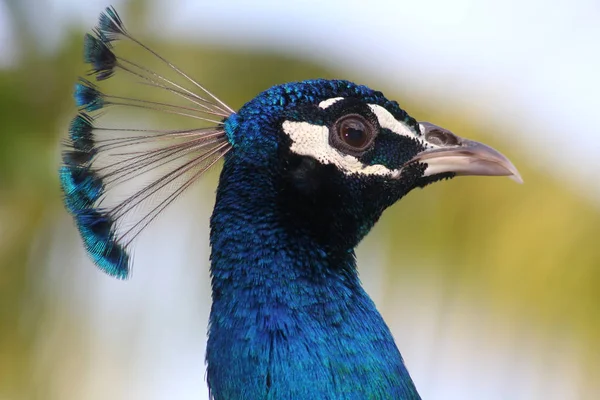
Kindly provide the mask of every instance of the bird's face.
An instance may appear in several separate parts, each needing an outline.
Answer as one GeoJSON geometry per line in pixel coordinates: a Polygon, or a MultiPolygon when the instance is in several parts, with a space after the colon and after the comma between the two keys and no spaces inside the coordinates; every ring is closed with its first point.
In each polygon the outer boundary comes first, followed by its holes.
{"type": "Polygon", "coordinates": [[[355,246],[377,220],[383,211],[414,188],[421,187],[444,178],[451,178],[457,175],[509,175],[520,179],[515,168],[504,156],[487,146],[460,138],[449,131],[426,122],[417,122],[395,103],[385,98],[382,93],[345,81],[316,80],[277,86],[261,94],[242,108],[225,126],[233,146],[233,159],[239,162],[249,162],[266,172],[278,189],[278,203],[291,226],[310,230],[321,241],[345,250],[355,246]]]}

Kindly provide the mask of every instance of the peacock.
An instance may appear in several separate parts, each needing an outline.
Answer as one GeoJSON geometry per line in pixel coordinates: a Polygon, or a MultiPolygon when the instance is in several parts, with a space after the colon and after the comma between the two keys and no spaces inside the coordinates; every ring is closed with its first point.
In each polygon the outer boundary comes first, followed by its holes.
{"type": "Polygon", "coordinates": [[[96,83],[80,77],[73,94],[79,111],[69,126],[69,135],[59,173],[66,208],[73,217],[88,255],[101,270],[125,280],[131,271],[133,240],[167,207],[218,161],[223,160],[210,226],[212,303],[206,357],[206,378],[212,400],[305,399],[420,399],[388,326],[359,282],[354,249],[386,210],[413,189],[460,175],[508,176],[521,182],[519,172],[506,157],[484,144],[464,139],[434,124],[418,121],[379,91],[344,80],[317,79],[280,84],[260,93],[236,112],[190,76],[129,33],[115,9],[110,6],[101,13],[97,27],[84,37],[84,58],[96,83]],[[148,88],[168,93],[174,101],[103,93],[97,84],[117,74],[132,77],[148,88]],[[174,78],[116,54],[117,41],[128,41],[172,74],[174,78]],[[161,112],[186,121],[179,129],[156,129],[135,113],[142,111],[161,112]],[[121,109],[131,125],[106,117],[121,109]]]}

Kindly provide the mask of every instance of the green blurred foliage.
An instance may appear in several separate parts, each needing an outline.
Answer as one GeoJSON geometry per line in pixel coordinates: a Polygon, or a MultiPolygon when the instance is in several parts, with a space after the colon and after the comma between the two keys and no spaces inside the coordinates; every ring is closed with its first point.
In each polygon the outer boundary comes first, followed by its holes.
{"type": "MultiPolygon", "coordinates": [[[[394,282],[422,268],[428,268],[443,279],[451,293],[472,296],[487,302],[491,308],[510,315],[525,315],[538,327],[541,338],[567,333],[579,337],[581,362],[587,365],[590,382],[597,377],[600,333],[600,268],[600,250],[596,242],[600,235],[600,214],[598,205],[579,195],[568,185],[531,168],[527,149],[512,149],[509,140],[494,144],[495,129],[487,126],[485,138],[469,121],[474,117],[460,110],[446,113],[441,119],[430,106],[410,102],[399,93],[385,93],[421,120],[432,120],[466,137],[481,140],[504,151],[521,170],[526,185],[520,186],[506,179],[464,178],[436,184],[423,191],[416,191],[386,213],[379,225],[381,237],[389,241],[390,291],[394,290],[394,282]]],[[[37,337],[44,334],[39,322],[50,309],[35,280],[40,267],[31,260],[44,258],[46,224],[54,222],[53,216],[63,212],[56,173],[59,161],[59,142],[75,109],[70,95],[76,77],[86,70],[81,58],[82,32],[73,31],[55,53],[48,54],[28,45],[17,68],[0,71],[0,239],[0,399],[45,398],[44,379],[35,387],[30,380],[39,363],[33,347],[37,337]]],[[[149,42],[151,46],[205,84],[235,107],[274,84],[288,81],[320,77],[348,78],[370,84],[356,77],[342,77],[305,61],[279,55],[178,43],[155,43],[149,42]]],[[[64,323],[76,325],[77,321],[64,316],[52,316],[65,319],[64,323]]],[[[137,90],[133,85],[124,90],[137,90]]]]}

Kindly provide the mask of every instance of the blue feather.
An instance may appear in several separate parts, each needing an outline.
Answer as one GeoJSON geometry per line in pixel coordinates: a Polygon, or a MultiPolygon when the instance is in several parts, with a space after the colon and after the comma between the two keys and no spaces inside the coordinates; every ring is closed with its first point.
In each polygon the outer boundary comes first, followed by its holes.
{"type": "Polygon", "coordinates": [[[115,239],[114,222],[110,217],[96,209],[86,209],[79,212],[75,215],[75,219],[86,249],[88,253],[96,264],[105,272],[110,275],[122,279],[127,279],[129,272],[129,256],[123,246],[117,243],[115,239]]]}
{"type": "Polygon", "coordinates": [[[63,154],[65,165],[60,168],[59,175],[66,208],[74,217],[87,251],[98,266],[108,274],[123,279],[128,276],[129,266],[129,257],[124,246],[119,244],[116,237],[114,227],[114,220],[106,211],[97,207],[99,201],[105,192],[105,187],[102,179],[80,158],[85,158],[87,153],[76,151],[72,151],[63,154]]]}
{"type": "Polygon", "coordinates": [[[69,124],[69,149],[63,153],[63,165],[59,173],[66,208],[74,217],[86,249],[96,264],[108,274],[123,278],[128,276],[130,258],[127,247],[164,209],[231,148],[220,121],[231,113],[220,104],[209,101],[177,85],[148,69],[122,59],[128,66],[122,67],[112,49],[112,42],[122,36],[130,39],[159,58],[157,54],[128,35],[115,9],[110,6],[101,14],[93,35],[88,33],[84,39],[84,58],[99,81],[112,77],[117,67],[144,80],[150,85],[164,89],[198,106],[197,110],[176,105],[120,96],[106,96],[96,85],[81,77],[75,86],[74,99],[81,112],[69,124]],[[97,112],[108,105],[163,112],[212,122],[215,126],[205,128],[164,130],[97,127],[94,122],[100,116],[97,112]],[[137,190],[131,181],[141,177],[149,184],[137,190]],[[150,175],[156,168],[169,168],[167,172],[157,178],[150,175]],[[120,186],[128,194],[115,198],[113,188],[120,186]]]}
{"type": "Polygon", "coordinates": [[[76,149],[73,149],[62,152],[62,158],[65,165],[70,166],[76,167],[83,166],[88,166],[92,161],[95,155],[91,152],[81,151],[76,149]]]}
{"type": "Polygon", "coordinates": [[[100,14],[98,25],[96,31],[99,37],[105,42],[110,42],[119,39],[121,35],[126,34],[125,28],[121,19],[114,8],[111,6],[106,8],[104,12],[100,14]]]}
{"type": "Polygon", "coordinates": [[[78,84],[77,82],[75,86],[74,96],[77,106],[88,112],[97,111],[105,106],[105,100],[103,94],[99,91],[95,85],[88,81],[80,77],[78,84]]]}
{"type": "Polygon", "coordinates": [[[91,64],[93,73],[96,74],[96,79],[100,81],[111,77],[114,73],[114,69],[117,65],[117,59],[114,53],[112,52],[110,42],[101,38],[97,38],[90,34],[86,34],[84,40],[84,59],[86,63],[91,64]]]}
{"type": "MultiPolygon", "coordinates": [[[[323,114],[295,106],[336,97],[357,97],[386,108],[395,117],[403,121],[408,115],[379,92],[344,81],[312,80],[276,86],[258,95],[224,123],[228,137],[236,146],[236,153],[226,156],[217,191],[217,198],[211,221],[211,266],[213,297],[207,353],[207,379],[213,400],[244,398],[255,399],[387,399],[416,400],[420,398],[387,326],[371,300],[360,285],[353,248],[373,225],[387,204],[380,195],[373,202],[360,199],[365,183],[352,178],[343,182],[345,190],[321,187],[318,193],[326,197],[329,189],[334,207],[321,203],[313,205],[310,196],[306,198],[293,191],[286,197],[287,190],[270,171],[278,171],[278,125],[265,123],[280,118],[324,125],[323,114]]],[[[388,194],[395,201],[401,192],[388,194]]],[[[324,178],[327,171],[320,171],[319,177],[324,178]]]]}
{"type": "Polygon", "coordinates": [[[65,196],[65,204],[69,212],[75,215],[91,208],[104,192],[104,186],[101,180],[88,167],[72,166],[65,165],[60,168],[59,175],[62,189],[65,196]]]}
{"type": "Polygon", "coordinates": [[[96,152],[93,134],[93,117],[85,113],[79,113],[72,121],[69,127],[69,137],[73,145],[74,149],[93,154],[96,152]]]}

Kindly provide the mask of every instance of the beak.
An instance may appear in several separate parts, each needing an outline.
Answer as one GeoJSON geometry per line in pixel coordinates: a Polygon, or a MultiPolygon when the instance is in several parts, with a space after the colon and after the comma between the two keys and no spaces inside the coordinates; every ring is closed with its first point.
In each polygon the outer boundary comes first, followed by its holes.
{"type": "Polygon", "coordinates": [[[421,127],[425,140],[436,148],[426,150],[416,155],[407,164],[415,162],[426,164],[425,176],[451,172],[457,175],[486,176],[507,176],[518,183],[524,183],[517,169],[504,155],[492,148],[481,143],[461,138],[449,131],[427,122],[420,122],[421,127]]]}

